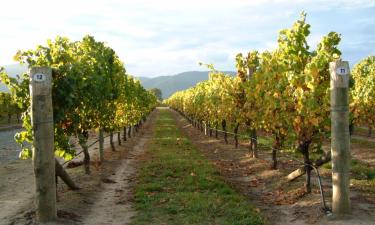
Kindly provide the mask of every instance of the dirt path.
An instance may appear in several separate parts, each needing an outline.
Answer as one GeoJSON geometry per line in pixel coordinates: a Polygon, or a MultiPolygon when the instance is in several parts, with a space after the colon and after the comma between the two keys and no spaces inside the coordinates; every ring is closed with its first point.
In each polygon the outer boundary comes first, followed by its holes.
{"type": "MultiPolygon", "coordinates": [[[[206,136],[188,123],[185,119],[176,112],[174,112],[175,118],[178,125],[191,140],[204,154],[208,158],[215,164],[227,183],[229,183],[237,190],[248,197],[249,201],[257,206],[270,224],[277,225],[301,225],[308,224],[331,225],[366,225],[374,224],[375,218],[375,202],[373,198],[368,198],[360,193],[352,191],[351,201],[352,200],[353,215],[350,219],[343,221],[330,220],[321,210],[320,194],[317,186],[315,177],[313,177],[313,193],[306,195],[304,191],[302,178],[294,182],[288,182],[283,178],[297,166],[294,162],[287,160],[280,160],[278,170],[270,170],[270,162],[264,159],[269,158],[269,152],[265,152],[261,151],[259,159],[255,159],[250,156],[247,149],[241,148],[236,149],[231,145],[227,145],[221,140],[206,136]]],[[[331,182],[328,175],[323,181],[327,202],[330,202],[331,182]]]]}
{"type": "Polygon", "coordinates": [[[104,185],[101,190],[100,195],[93,205],[89,214],[84,217],[83,224],[98,224],[107,225],[116,224],[128,224],[136,213],[132,206],[131,198],[132,192],[132,188],[129,182],[133,179],[136,173],[137,156],[141,155],[144,151],[146,142],[150,139],[150,132],[139,139],[137,145],[134,146],[132,150],[126,158],[122,160],[121,164],[115,173],[107,178],[108,185],[104,185]]]}
{"type": "Polygon", "coordinates": [[[33,177],[33,172],[31,164],[31,159],[27,161],[16,161],[9,163],[0,166],[0,224],[7,224],[17,215],[22,214],[29,209],[33,202],[33,193],[35,193],[34,182],[33,177]]]}
{"type": "MultiPolygon", "coordinates": [[[[98,146],[94,145],[90,151],[91,159],[91,175],[86,175],[82,166],[66,169],[72,179],[82,188],[76,192],[69,189],[60,181],[58,185],[58,200],[57,204],[58,214],[62,224],[76,225],[85,224],[89,225],[96,224],[128,224],[132,216],[136,213],[132,206],[132,198],[133,200],[132,188],[135,182],[135,177],[137,170],[137,157],[142,154],[153,131],[153,123],[158,113],[157,110],[152,113],[147,121],[133,137],[124,142],[119,146],[115,137],[116,151],[111,151],[109,141],[105,139],[104,152],[105,163],[101,164],[98,160],[98,146]]],[[[5,164],[0,166],[0,225],[33,224],[35,220],[34,203],[34,182],[31,161],[17,161],[5,164]]]]}

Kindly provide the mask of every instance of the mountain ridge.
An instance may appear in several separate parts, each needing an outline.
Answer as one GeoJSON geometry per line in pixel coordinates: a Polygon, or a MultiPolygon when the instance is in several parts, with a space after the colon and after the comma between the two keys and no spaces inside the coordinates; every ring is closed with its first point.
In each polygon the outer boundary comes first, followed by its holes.
{"type": "MultiPolygon", "coordinates": [[[[197,83],[208,79],[209,71],[187,71],[173,75],[170,75],[147,78],[141,77],[137,77],[141,82],[143,86],[147,89],[154,88],[158,88],[162,91],[162,95],[163,99],[167,98],[177,91],[184,90],[191,87],[195,86],[197,83]]],[[[222,71],[227,74],[234,75],[237,74],[232,71],[222,71]]]]}
{"type": "MultiPolygon", "coordinates": [[[[177,91],[184,90],[191,87],[195,86],[197,83],[208,79],[209,71],[187,71],[179,73],[172,75],[165,75],[153,77],[138,76],[140,77],[135,76],[136,79],[140,80],[141,84],[147,89],[158,88],[162,91],[162,95],[163,99],[167,98],[177,91]]],[[[4,65],[5,70],[11,77],[15,77],[27,71],[27,66],[16,64],[11,65],[4,65]]],[[[4,84],[0,84],[0,92],[9,91],[4,84]]],[[[227,74],[234,75],[237,74],[232,71],[222,71],[227,74]]]]}

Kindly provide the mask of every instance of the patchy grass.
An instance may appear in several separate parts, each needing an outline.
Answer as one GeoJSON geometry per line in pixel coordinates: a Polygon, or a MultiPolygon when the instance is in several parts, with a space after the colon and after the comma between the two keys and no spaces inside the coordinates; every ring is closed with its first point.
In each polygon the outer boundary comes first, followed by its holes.
{"type": "Polygon", "coordinates": [[[353,159],[351,162],[351,171],[356,179],[374,180],[375,182],[375,169],[371,167],[370,166],[360,162],[357,160],[353,159]]]}
{"type": "Polygon", "coordinates": [[[138,212],[132,223],[133,224],[166,224],[170,225],[174,224],[179,225],[202,224],[255,225],[264,223],[262,218],[255,208],[251,206],[244,197],[238,194],[229,186],[225,183],[213,166],[178,129],[170,112],[165,110],[161,110],[160,116],[157,120],[153,140],[149,146],[147,158],[143,163],[140,173],[135,191],[135,205],[138,212]]]}
{"type": "MultiPolygon", "coordinates": [[[[359,161],[355,159],[352,159],[351,162],[351,170],[352,174],[355,179],[363,179],[370,180],[375,179],[375,169],[366,164],[362,163],[359,161]]],[[[324,164],[323,167],[327,169],[332,169],[332,165],[330,161],[329,163],[324,164]]]]}
{"type": "MultiPolygon", "coordinates": [[[[351,186],[356,189],[363,191],[370,194],[375,195],[375,168],[372,167],[355,159],[351,159],[351,186]]],[[[331,162],[330,162],[323,165],[324,168],[331,170],[332,166],[331,162]]]]}
{"type": "MultiPolygon", "coordinates": [[[[354,179],[361,180],[374,180],[375,182],[375,168],[373,168],[370,166],[355,159],[352,159],[351,162],[351,172],[354,179]]],[[[331,162],[330,162],[323,165],[323,168],[330,169],[332,169],[332,165],[331,162]]]]}
{"type": "Polygon", "coordinates": [[[363,180],[351,179],[351,186],[355,187],[354,188],[362,191],[373,196],[374,198],[375,194],[375,179],[369,180],[363,180]]]}
{"type": "Polygon", "coordinates": [[[354,138],[351,138],[351,143],[361,145],[363,147],[371,148],[375,148],[375,142],[366,140],[362,140],[354,138]]]}
{"type": "Polygon", "coordinates": [[[264,136],[259,136],[258,139],[258,144],[266,146],[270,146],[271,147],[273,143],[273,139],[272,137],[264,136]]]}
{"type": "MultiPolygon", "coordinates": [[[[369,128],[368,127],[364,127],[356,126],[354,129],[354,134],[365,136],[369,136],[368,135],[369,128]]],[[[372,134],[373,132],[375,130],[372,130],[372,134]]]]}

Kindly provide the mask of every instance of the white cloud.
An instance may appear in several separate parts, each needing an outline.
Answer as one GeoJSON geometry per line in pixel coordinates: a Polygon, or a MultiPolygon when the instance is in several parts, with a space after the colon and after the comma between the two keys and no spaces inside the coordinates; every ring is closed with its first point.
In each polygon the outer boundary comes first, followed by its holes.
{"type": "MultiPolygon", "coordinates": [[[[129,72],[135,75],[144,75],[151,76],[175,73],[187,70],[199,70],[198,62],[203,61],[215,64],[218,69],[234,69],[234,58],[237,52],[245,52],[252,49],[257,49],[261,51],[274,49],[277,45],[277,34],[280,29],[291,26],[301,10],[305,10],[314,16],[313,32],[308,41],[314,49],[316,44],[327,31],[333,29],[343,33],[347,39],[342,40],[349,43],[368,44],[369,50],[356,54],[357,59],[360,54],[370,54],[375,47],[373,42],[368,42],[373,38],[374,31],[368,31],[369,36],[355,31],[361,27],[371,27],[374,23],[374,16],[370,17],[360,12],[375,8],[375,0],[300,0],[296,1],[284,0],[233,0],[229,1],[211,0],[189,0],[184,1],[166,0],[153,1],[149,0],[140,0],[136,1],[128,0],[68,0],[64,1],[50,0],[24,0],[22,1],[8,1],[2,4],[2,11],[0,15],[0,25],[2,32],[0,39],[0,65],[13,63],[12,57],[18,49],[28,49],[33,48],[38,44],[44,44],[47,38],[53,38],[57,35],[67,36],[73,40],[77,40],[88,34],[94,35],[97,40],[104,41],[115,50],[124,62],[129,72]],[[356,22],[342,25],[339,19],[333,19],[342,17],[342,10],[356,22]],[[329,23],[323,18],[318,18],[323,14],[330,18],[329,23]],[[353,37],[352,32],[358,34],[353,37]]],[[[343,46],[351,46],[344,43],[343,46]]]]}

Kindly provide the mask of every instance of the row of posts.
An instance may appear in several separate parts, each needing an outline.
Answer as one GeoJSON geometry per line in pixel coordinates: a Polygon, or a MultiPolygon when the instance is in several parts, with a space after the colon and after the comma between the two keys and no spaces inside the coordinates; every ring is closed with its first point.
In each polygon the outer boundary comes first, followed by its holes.
{"type": "MultiPolygon", "coordinates": [[[[56,220],[56,199],[54,145],[54,133],[52,99],[52,75],[51,68],[43,67],[33,67],[30,71],[30,78],[31,114],[34,138],[33,161],[36,189],[36,197],[37,217],[39,222],[44,222],[56,220]]],[[[338,216],[350,213],[349,179],[350,165],[350,148],[348,94],[349,84],[349,65],[347,61],[337,61],[330,63],[331,80],[330,81],[331,105],[331,143],[332,165],[332,185],[333,189],[332,204],[333,214],[338,216]]]]}

